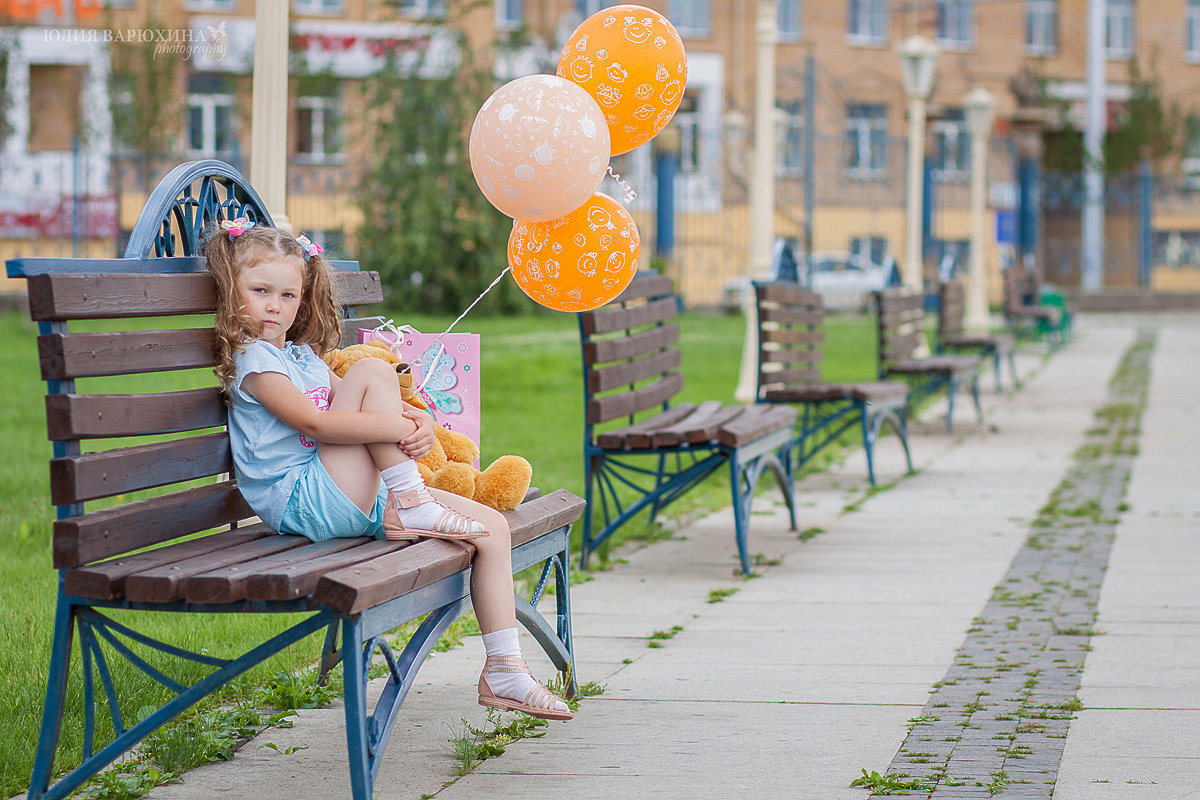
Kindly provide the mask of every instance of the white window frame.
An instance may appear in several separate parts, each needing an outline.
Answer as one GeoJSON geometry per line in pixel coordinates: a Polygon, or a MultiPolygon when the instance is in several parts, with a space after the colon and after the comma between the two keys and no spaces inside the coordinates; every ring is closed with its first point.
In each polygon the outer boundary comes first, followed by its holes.
{"type": "Polygon", "coordinates": [[[297,108],[312,110],[311,122],[312,128],[310,132],[313,148],[311,152],[297,152],[295,158],[297,162],[318,164],[339,163],[346,161],[344,150],[341,146],[336,152],[326,153],[324,149],[326,113],[332,110],[341,123],[344,119],[340,94],[335,96],[305,96],[297,98],[297,108]]]}
{"type": "Polygon", "coordinates": [[[669,18],[682,38],[705,39],[711,36],[711,0],[669,0],[669,18]]]}
{"type": "Polygon", "coordinates": [[[444,18],[446,14],[446,5],[445,0],[400,0],[399,9],[400,14],[407,18],[444,18]]]}
{"type": "Polygon", "coordinates": [[[1026,33],[1025,42],[1026,54],[1032,56],[1050,56],[1058,54],[1058,29],[1059,15],[1058,0],[1025,0],[1026,33]]]}
{"type": "MultiPolygon", "coordinates": [[[[189,12],[227,12],[237,10],[237,0],[184,0],[183,9],[189,12]]],[[[120,6],[115,5],[111,7],[129,7],[124,5],[120,6]]]]}
{"type": "Polygon", "coordinates": [[[777,28],[779,40],[783,42],[796,42],[802,40],[804,27],[804,5],[803,0],[777,0],[777,28]],[[785,28],[785,23],[794,21],[794,26],[790,28],[785,28]],[[787,14],[790,10],[792,19],[788,19],[787,14]]]}
{"type": "Polygon", "coordinates": [[[861,46],[883,46],[888,42],[889,19],[887,0],[847,0],[847,29],[846,40],[849,44],[861,46]]]}
{"type": "Polygon", "coordinates": [[[331,17],[344,16],[346,12],[345,0],[334,0],[336,7],[327,7],[326,0],[292,0],[292,10],[296,15],[331,17]]]}
{"type": "Polygon", "coordinates": [[[1185,7],[1185,36],[1184,57],[1185,61],[1195,63],[1200,61],[1200,0],[1187,0],[1185,7]]]}
{"type": "Polygon", "coordinates": [[[881,180],[885,178],[887,167],[887,119],[886,106],[879,104],[852,104],[850,109],[859,108],[865,109],[875,107],[882,108],[884,113],[880,116],[854,115],[847,113],[846,122],[846,142],[853,136],[855,159],[846,165],[848,175],[851,179],[864,180],[881,180]],[[873,150],[872,145],[876,136],[882,138],[882,164],[876,165],[871,163],[873,150]],[[866,160],[865,166],[863,162],[864,155],[866,160]]]}
{"type": "Polygon", "coordinates": [[[776,145],[776,176],[782,178],[795,178],[803,175],[804,163],[804,118],[799,109],[794,111],[777,106],[778,113],[786,114],[786,123],[782,126],[781,135],[776,145]]]}
{"type": "Polygon", "coordinates": [[[1112,60],[1128,60],[1133,56],[1135,48],[1135,8],[1133,0],[1106,0],[1105,9],[1105,44],[1106,58],[1112,60]]]}
{"type": "Polygon", "coordinates": [[[510,31],[519,29],[524,25],[525,5],[525,0],[494,0],[494,17],[495,29],[503,31],[510,31]]]}
{"type": "Polygon", "coordinates": [[[974,0],[937,0],[937,44],[944,49],[960,50],[973,47],[976,39],[976,17],[974,0]]]}
{"type": "Polygon", "coordinates": [[[941,182],[967,182],[970,177],[970,132],[964,119],[940,119],[930,123],[930,131],[936,139],[936,148],[933,160],[933,179],[941,182]],[[945,167],[942,155],[952,149],[957,156],[958,165],[951,167],[945,167]]]}
{"type": "Polygon", "coordinates": [[[194,158],[211,158],[230,155],[236,135],[236,123],[234,95],[226,93],[188,93],[186,110],[187,116],[184,134],[187,139],[187,153],[194,158]],[[230,125],[229,136],[231,146],[230,150],[220,151],[216,149],[216,109],[219,106],[230,108],[230,125]],[[201,129],[202,147],[198,149],[192,148],[191,135],[191,118],[192,108],[201,108],[201,129]]]}
{"type": "Polygon", "coordinates": [[[576,0],[576,9],[584,20],[604,9],[620,4],[621,0],[576,0]]]}
{"type": "Polygon", "coordinates": [[[889,240],[883,236],[864,235],[851,237],[848,252],[874,264],[883,265],[887,260],[889,249],[889,240]],[[880,257],[877,261],[872,254],[876,244],[880,245],[880,257]]]}

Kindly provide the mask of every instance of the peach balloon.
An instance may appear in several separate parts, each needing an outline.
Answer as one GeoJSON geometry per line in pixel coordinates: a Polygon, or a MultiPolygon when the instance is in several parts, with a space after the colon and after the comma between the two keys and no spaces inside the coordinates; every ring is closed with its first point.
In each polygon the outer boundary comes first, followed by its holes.
{"type": "Polygon", "coordinates": [[[601,10],[584,21],[571,36],[561,54],[556,74],[578,84],[597,100],[609,125],[613,156],[627,152],[647,142],[667,124],[680,104],[687,81],[686,55],[681,39],[672,24],[660,13],[638,5],[618,5],[601,10]]]}
{"type": "Polygon", "coordinates": [[[469,155],[475,180],[489,201],[505,215],[523,220],[544,221],[561,217],[579,207],[596,191],[605,175],[609,161],[610,139],[601,110],[592,97],[574,83],[551,75],[535,75],[517,79],[497,89],[481,108],[474,121],[469,142],[469,155]]]}
{"type": "Polygon", "coordinates": [[[598,192],[579,208],[564,217],[547,222],[515,221],[508,243],[509,264],[518,285],[526,295],[545,307],[561,311],[588,311],[604,305],[621,293],[634,277],[640,260],[640,235],[631,216],[615,199],[598,192]]]}

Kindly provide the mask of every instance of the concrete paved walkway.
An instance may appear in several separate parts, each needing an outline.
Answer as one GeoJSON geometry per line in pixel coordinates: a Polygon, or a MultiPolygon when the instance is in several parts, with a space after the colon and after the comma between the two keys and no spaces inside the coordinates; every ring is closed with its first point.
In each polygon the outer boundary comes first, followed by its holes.
{"type": "MultiPolygon", "coordinates": [[[[375,797],[411,800],[435,793],[440,800],[562,795],[574,798],[863,798],[868,792],[848,786],[864,769],[886,773],[938,682],[945,680],[963,641],[1029,537],[1031,523],[1070,467],[1098,408],[1107,403],[1109,380],[1140,325],[1158,328],[1140,447],[1100,595],[1098,617],[1077,692],[1085,707],[1070,724],[1052,795],[1056,798],[1194,798],[1200,796],[1200,568],[1200,465],[1200,317],[1081,318],[1077,340],[1042,366],[1039,354],[1025,353],[1017,365],[1032,380],[1015,396],[985,395],[986,425],[976,424],[964,407],[951,439],[930,410],[911,443],[919,474],[903,478],[899,446],[886,439],[877,451],[880,482],[896,484],[865,499],[861,452],[831,472],[809,478],[798,486],[802,528],[821,529],[803,540],[787,529],[786,514],[770,493],[759,499],[752,522],[751,551],[764,554],[760,578],[737,578],[729,509],[684,526],[673,539],[621,554],[625,561],[572,590],[579,676],[608,686],[603,695],[586,701],[572,723],[552,725],[544,738],[522,740],[457,781],[448,737],[461,729],[460,717],[479,725],[485,716],[474,700],[482,649],[478,636],[428,662],[392,736],[375,797]],[[660,648],[648,648],[648,636],[680,627],[660,648]],[[707,602],[713,589],[736,590],[719,603],[707,602]]],[[[342,710],[302,711],[294,729],[268,731],[229,762],[202,767],[149,795],[156,800],[348,797],[342,710]],[[265,741],[308,748],[286,756],[257,746],[265,741]]],[[[550,676],[550,665],[527,636],[522,643],[538,676],[550,676]]],[[[988,796],[987,786],[963,785],[960,796],[988,796]]],[[[1033,788],[1014,783],[1004,790],[1016,798],[1033,788]]]]}

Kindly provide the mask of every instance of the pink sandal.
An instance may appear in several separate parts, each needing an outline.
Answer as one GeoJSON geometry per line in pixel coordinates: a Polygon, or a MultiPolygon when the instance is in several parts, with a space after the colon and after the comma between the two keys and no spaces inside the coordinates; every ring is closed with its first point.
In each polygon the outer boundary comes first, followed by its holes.
{"type": "Polygon", "coordinates": [[[557,702],[565,702],[544,687],[539,683],[530,691],[523,702],[496,696],[485,679],[489,672],[505,672],[512,673],[523,672],[533,676],[523,658],[511,656],[487,656],[479,681],[479,704],[486,707],[507,710],[519,711],[530,716],[553,720],[570,720],[575,715],[570,711],[560,711],[554,707],[557,702]]]}
{"type": "Polygon", "coordinates": [[[472,525],[477,521],[445,507],[431,529],[407,529],[401,522],[397,508],[410,508],[423,503],[436,501],[426,487],[422,486],[418,489],[396,495],[389,490],[382,523],[387,541],[412,541],[422,538],[437,538],[451,540],[471,540],[490,536],[488,531],[472,531],[472,525]]]}

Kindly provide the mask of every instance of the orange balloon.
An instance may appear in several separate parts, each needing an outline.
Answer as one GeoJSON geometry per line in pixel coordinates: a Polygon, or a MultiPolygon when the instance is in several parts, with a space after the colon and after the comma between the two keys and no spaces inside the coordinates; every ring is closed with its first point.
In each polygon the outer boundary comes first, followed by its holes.
{"type": "Polygon", "coordinates": [[[686,55],[681,39],[672,24],[660,13],[638,5],[618,5],[601,10],[584,21],[571,36],[561,53],[557,74],[580,85],[597,100],[609,125],[612,156],[625,153],[648,141],[670,121],[682,98],[687,79],[686,55]]]}
{"type": "Polygon", "coordinates": [[[609,302],[623,291],[633,278],[638,268],[640,255],[640,238],[635,222],[627,211],[613,198],[598,192],[579,208],[564,217],[546,222],[515,221],[508,243],[508,260],[515,280],[524,293],[539,304],[554,310],[573,312],[593,310],[609,302]]]}

